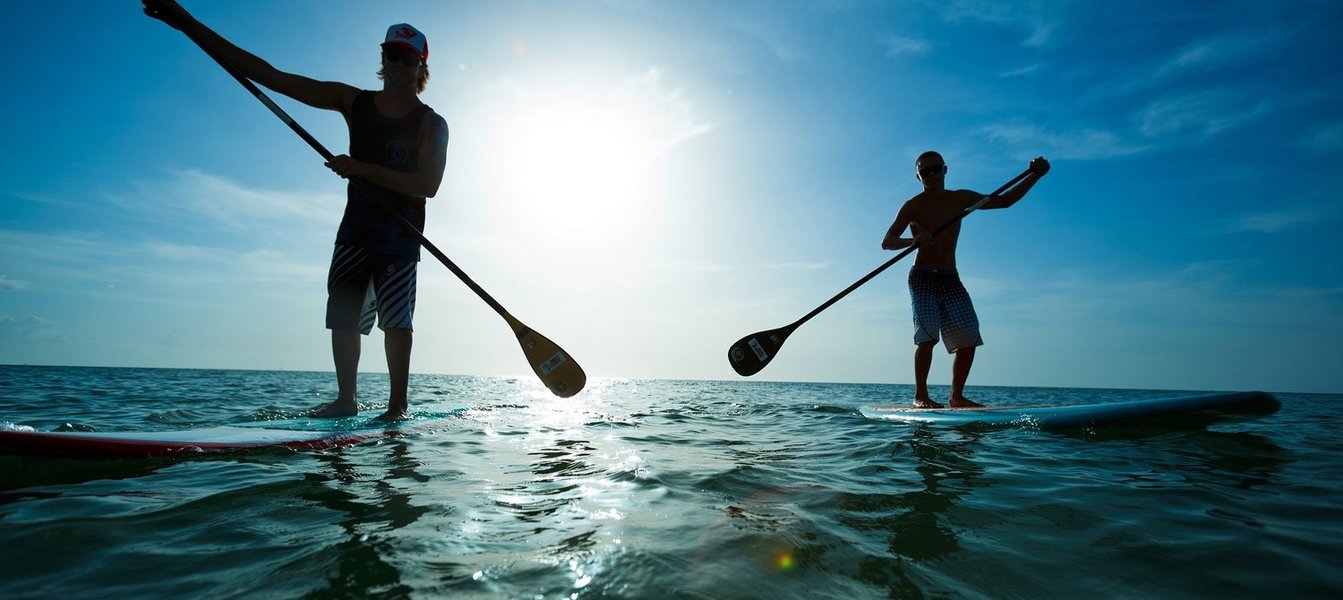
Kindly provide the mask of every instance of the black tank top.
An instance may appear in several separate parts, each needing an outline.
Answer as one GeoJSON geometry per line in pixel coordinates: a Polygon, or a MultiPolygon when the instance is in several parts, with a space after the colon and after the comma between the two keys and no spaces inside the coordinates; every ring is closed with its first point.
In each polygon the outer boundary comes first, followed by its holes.
{"type": "MultiPolygon", "coordinates": [[[[362,247],[370,251],[419,261],[420,244],[417,237],[380,204],[390,205],[423,232],[426,199],[400,194],[363,181],[358,188],[352,182],[347,189],[347,204],[336,238],[337,243],[362,247]]],[[[379,113],[374,101],[375,92],[366,90],[357,95],[348,118],[350,137],[349,155],[356,160],[381,165],[393,170],[410,172],[418,169],[421,122],[431,110],[427,105],[421,105],[402,118],[390,119],[379,113]]]]}

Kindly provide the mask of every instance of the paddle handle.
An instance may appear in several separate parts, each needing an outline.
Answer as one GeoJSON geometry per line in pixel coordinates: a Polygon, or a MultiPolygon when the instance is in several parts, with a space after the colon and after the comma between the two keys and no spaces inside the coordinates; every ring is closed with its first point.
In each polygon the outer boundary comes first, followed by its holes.
{"type": "MultiPolygon", "coordinates": [[[[214,52],[200,39],[199,33],[189,26],[180,28],[190,39],[276,116],[287,125],[325,159],[329,161],[335,156],[272,100],[250,80],[241,74],[221,56],[214,52]]],[[[377,203],[391,214],[415,235],[421,245],[427,250],[501,316],[510,316],[505,308],[452,261],[428,239],[424,235],[417,227],[391,205],[385,202],[377,203]]],[[[371,198],[378,197],[369,193],[366,182],[356,178],[349,178],[351,183],[359,193],[371,198]]],[[[527,333],[514,328],[515,333],[520,339],[527,333]]]]}
{"type": "MultiPolygon", "coordinates": [[[[789,333],[873,278],[918,248],[920,244],[916,242],[903,251],[816,308],[785,328],[789,333]]],[[[1012,187],[1029,175],[1033,171],[1029,168],[990,194],[983,197],[960,214],[938,227],[931,233],[930,238],[935,237],[981,207],[990,200],[1012,187]]]]}

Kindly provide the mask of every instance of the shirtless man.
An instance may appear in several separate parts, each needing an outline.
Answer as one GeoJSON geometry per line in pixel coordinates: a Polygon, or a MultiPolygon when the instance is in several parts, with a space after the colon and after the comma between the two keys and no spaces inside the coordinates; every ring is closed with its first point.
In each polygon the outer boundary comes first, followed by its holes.
{"type": "MultiPolygon", "coordinates": [[[[914,341],[917,346],[914,357],[916,390],[913,405],[920,408],[940,408],[944,406],[929,398],[927,379],[932,363],[933,349],[941,335],[948,352],[955,354],[949,405],[954,408],[978,407],[982,405],[967,399],[963,392],[974,358],[976,347],[983,344],[976,315],[970,299],[957,274],[955,252],[961,228],[959,221],[934,238],[931,232],[957,217],[984,196],[971,190],[946,190],[944,181],[948,166],[938,152],[928,151],[919,156],[916,162],[916,172],[925,189],[904,204],[882,241],[883,249],[898,250],[918,243],[916,259],[908,278],[915,328],[914,341]],[[911,230],[912,238],[901,237],[907,227],[911,230]]],[[[982,209],[1006,208],[1016,203],[1049,171],[1050,164],[1041,156],[1031,161],[1029,174],[1018,184],[982,205],[982,209]]]]}

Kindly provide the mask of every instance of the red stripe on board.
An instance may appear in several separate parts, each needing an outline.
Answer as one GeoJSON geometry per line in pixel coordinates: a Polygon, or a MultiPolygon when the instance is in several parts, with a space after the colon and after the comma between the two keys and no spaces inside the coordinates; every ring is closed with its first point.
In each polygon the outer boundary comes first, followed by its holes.
{"type": "Polygon", "coordinates": [[[196,453],[236,451],[250,449],[283,447],[304,450],[318,450],[349,445],[383,435],[381,431],[375,434],[340,432],[333,432],[331,436],[315,439],[290,441],[221,443],[170,441],[153,441],[65,435],[57,433],[14,431],[0,431],[0,452],[8,454],[20,454],[85,458],[138,458],[196,453]]]}

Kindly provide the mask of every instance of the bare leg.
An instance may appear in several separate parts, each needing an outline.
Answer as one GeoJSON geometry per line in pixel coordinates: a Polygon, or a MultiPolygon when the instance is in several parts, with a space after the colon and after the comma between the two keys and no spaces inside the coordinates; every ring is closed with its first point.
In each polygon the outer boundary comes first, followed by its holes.
{"type": "Polygon", "coordinates": [[[927,381],[932,362],[933,351],[936,341],[918,344],[914,356],[914,368],[916,384],[916,392],[913,405],[919,408],[942,408],[941,404],[931,400],[927,387],[927,381]]]}
{"type": "Polygon", "coordinates": [[[386,420],[399,420],[407,418],[408,406],[408,379],[413,338],[412,330],[400,328],[384,329],[385,345],[390,382],[389,404],[386,412],[378,418],[386,420]]]}
{"type": "Polygon", "coordinates": [[[332,330],[332,349],[338,384],[338,399],[313,413],[314,417],[342,417],[356,414],[358,410],[356,401],[358,364],[360,355],[361,336],[358,329],[332,330]]]}
{"type": "Polygon", "coordinates": [[[950,407],[959,408],[982,407],[982,405],[965,398],[963,394],[965,384],[969,375],[975,354],[975,346],[958,349],[953,364],[953,378],[949,403],[950,407]]]}

